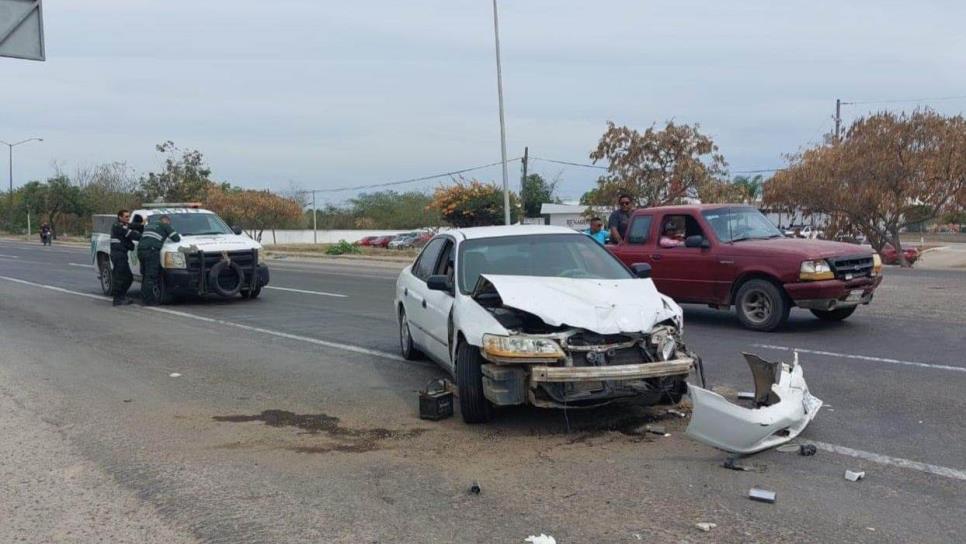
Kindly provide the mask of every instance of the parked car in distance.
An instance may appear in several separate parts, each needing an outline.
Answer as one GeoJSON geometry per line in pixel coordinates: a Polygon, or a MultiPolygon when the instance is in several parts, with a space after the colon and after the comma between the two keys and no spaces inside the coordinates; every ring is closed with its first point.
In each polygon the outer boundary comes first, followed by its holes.
{"type": "Polygon", "coordinates": [[[859,305],[868,304],[881,281],[881,258],[869,248],[832,241],[787,238],[754,207],[735,204],[712,204],[641,209],[634,212],[622,244],[605,246],[627,265],[646,263],[652,267],[652,277],[658,290],[680,303],[701,303],[716,308],[727,309],[734,304],[740,324],[752,330],[773,331],[785,323],[793,306],[808,309],[818,318],[831,321],[845,320],[859,305]]]}
{"type": "MultiPolygon", "coordinates": [[[[887,243],[878,253],[880,256],[884,264],[893,265],[899,264],[899,260],[898,253],[892,245],[887,243]]],[[[920,251],[914,247],[904,247],[902,251],[905,258],[910,265],[914,264],[920,257],[920,251]]]]}
{"type": "Polygon", "coordinates": [[[379,237],[377,236],[366,236],[358,240],[352,245],[363,246],[369,246],[373,240],[379,237]]]}
{"type": "Polygon", "coordinates": [[[810,225],[791,225],[784,230],[783,233],[786,237],[791,237],[809,239],[819,239],[824,237],[824,233],[822,230],[810,225]]]}
{"type": "Polygon", "coordinates": [[[403,233],[396,236],[387,244],[388,249],[400,249],[408,247],[412,247],[412,242],[417,238],[418,234],[417,232],[406,232],[408,233],[403,233]]]}
{"type": "Polygon", "coordinates": [[[492,415],[494,406],[525,405],[562,409],[595,406],[621,398],[631,398],[643,403],[678,402],[686,390],[686,380],[693,369],[701,376],[699,360],[679,341],[683,326],[681,309],[672,299],[659,293],[648,276],[651,267],[642,264],[632,271],[589,237],[565,227],[519,225],[460,229],[437,234],[397,279],[393,309],[398,320],[401,353],[407,360],[427,355],[455,378],[462,417],[468,423],[486,422],[492,415]]]}
{"type": "Polygon", "coordinates": [[[393,240],[394,236],[388,235],[379,236],[370,241],[369,247],[376,247],[387,248],[389,243],[393,240]]]}

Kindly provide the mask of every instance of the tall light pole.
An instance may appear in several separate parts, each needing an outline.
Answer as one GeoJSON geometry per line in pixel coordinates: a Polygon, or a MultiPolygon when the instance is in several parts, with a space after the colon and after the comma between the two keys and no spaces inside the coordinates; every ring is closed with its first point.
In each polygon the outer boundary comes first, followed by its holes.
{"type": "Polygon", "coordinates": [[[13,170],[12,166],[13,162],[13,148],[19,145],[34,141],[43,142],[43,138],[30,138],[12,144],[2,141],[0,143],[1,144],[8,146],[9,170],[9,198],[12,199],[13,195],[13,170]]]}
{"type": "Polygon", "coordinates": [[[507,152],[504,110],[502,78],[500,52],[498,19],[497,0],[493,0],[493,8],[497,74],[501,144],[502,172],[504,199],[505,225],[511,225],[510,203],[508,184],[507,152]]]}

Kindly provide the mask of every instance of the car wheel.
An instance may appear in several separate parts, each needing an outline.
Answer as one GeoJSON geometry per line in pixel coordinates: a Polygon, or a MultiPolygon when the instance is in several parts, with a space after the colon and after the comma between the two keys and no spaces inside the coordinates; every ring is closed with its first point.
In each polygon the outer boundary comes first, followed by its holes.
{"type": "Polygon", "coordinates": [[[744,283],[739,289],[736,296],[736,309],[739,320],[744,327],[754,330],[768,332],[773,331],[785,324],[789,315],[791,305],[786,299],[779,287],[769,281],[761,279],[753,279],[744,283]]]}
{"type": "Polygon", "coordinates": [[[818,310],[814,309],[810,310],[813,315],[824,321],[840,321],[844,320],[853,314],[857,308],[857,306],[851,306],[849,307],[845,307],[832,310],[818,310]]]}
{"type": "Polygon", "coordinates": [[[493,406],[484,396],[482,378],[482,357],[479,352],[479,348],[473,346],[463,341],[457,349],[456,364],[456,376],[461,414],[464,422],[473,424],[487,422],[492,418],[493,406]]]}
{"type": "Polygon", "coordinates": [[[113,275],[109,261],[109,260],[102,258],[99,261],[99,267],[100,283],[103,295],[110,296],[113,294],[113,275]]]}
{"type": "Polygon", "coordinates": [[[403,357],[407,360],[416,360],[420,358],[422,354],[414,345],[410,330],[408,319],[405,310],[401,308],[399,314],[399,332],[400,350],[403,357]]]}
{"type": "Polygon", "coordinates": [[[160,274],[153,288],[155,300],[161,305],[167,305],[173,303],[173,295],[167,287],[164,274],[160,274]]]}

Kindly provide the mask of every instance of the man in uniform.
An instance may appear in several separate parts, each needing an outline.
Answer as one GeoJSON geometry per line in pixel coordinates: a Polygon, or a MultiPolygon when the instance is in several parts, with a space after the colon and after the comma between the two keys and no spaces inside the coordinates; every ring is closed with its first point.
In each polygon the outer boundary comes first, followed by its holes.
{"type": "Polygon", "coordinates": [[[141,236],[140,231],[140,226],[130,224],[130,211],[121,209],[117,214],[117,220],[111,228],[110,255],[113,271],[113,306],[130,304],[132,302],[126,295],[131,285],[133,278],[128,259],[128,252],[134,250],[134,241],[139,240],[141,236]]]}
{"type": "Polygon", "coordinates": [[[618,208],[613,211],[609,217],[607,226],[609,231],[611,241],[618,244],[622,242],[630,222],[631,213],[633,210],[631,197],[626,194],[620,194],[618,198],[618,208]]]}
{"type": "Polygon", "coordinates": [[[156,305],[160,302],[155,296],[155,285],[158,284],[161,271],[160,252],[164,242],[168,239],[178,243],[181,239],[179,234],[172,228],[169,215],[161,215],[157,223],[150,224],[145,227],[138,249],[138,257],[140,261],[142,274],[141,290],[143,305],[156,305]]]}

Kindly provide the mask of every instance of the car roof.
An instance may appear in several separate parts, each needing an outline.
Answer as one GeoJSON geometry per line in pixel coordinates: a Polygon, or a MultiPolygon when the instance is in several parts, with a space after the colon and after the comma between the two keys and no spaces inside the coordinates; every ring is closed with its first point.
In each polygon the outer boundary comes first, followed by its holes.
{"type": "Polygon", "coordinates": [[[146,209],[138,209],[132,213],[144,216],[171,214],[196,213],[202,213],[213,214],[214,212],[205,209],[197,208],[150,208],[146,209]]]}
{"type": "Polygon", "coordinates": [[[476,227],[453,229],[446,232],[448,233],[462,235],[463,240],[473,239],[490,238],[512,236],[521,236],[547,234],[575,234],[578,232],[570,228],[558,226],[534,225],[511,225],[507,226],[498,226],[476,227]]]}
{"type": "Polygon", "coordinates": [[[718,203],[714,204],[699,204],[681,205],[663,206],[634,209],[633,215],[641,213],[654,211],[671,212],[687,212],[712,210],[716,209],[741,207],[750,208],[754,207],[747,204],[737,203],[718,203]]]}

